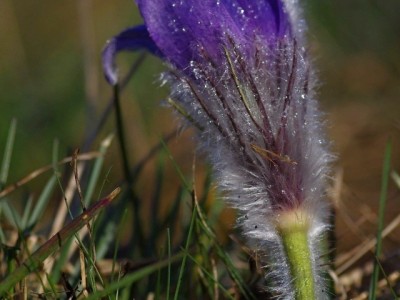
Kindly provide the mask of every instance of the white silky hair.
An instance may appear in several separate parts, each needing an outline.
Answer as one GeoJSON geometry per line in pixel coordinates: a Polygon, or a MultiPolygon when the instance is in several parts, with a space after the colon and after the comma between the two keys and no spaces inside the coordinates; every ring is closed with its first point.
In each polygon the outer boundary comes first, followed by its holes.
{"type": "Polygon", "coordinates": [[[292,31],[299,43],[306,43],[306,34],[308,27],[306,22],[303,16],[303,9],[301,5],[299,4],[299,0],[281,0],[284,4],[284,9],[285,11],[288,15],[291,22],[292,31]]]}
{"type": "Polygon", "coordinates": [[[327,182],[333,157],[329,150],[329,145],[324,136],[324,122],[315,97],[316,79],[303,42],[303,27],[296,0],[286,0],[286,9],[300,32],[282,38],[272,46],[256,38],[254,42],[254,51],[250,51],[244,46],[236,44],[228,35],[221,46],[221,56],[217,62],[203,53],[201,59],[192,62],[187,69],[180,71],[171,67],[169,72],[164,73],[161,80],[171,86],[170,98],[185,116],[187,121],[198,128],[199,149],[206,154],[213,169],[215,181],[225,200],[240,213],[237,222],[251,248],[258,253],[264,266],[269,290],[279,299],[295,300],[295,292],[288,262],[276,223],[279,214],[288,210],[300,208],[307,213],[309,226],[308,239],[315,284],[316,299],[329,299],[324,276],[324,254],[321,246],[324,235],[329,228],[329,207],[326,197],[327,182]]]}

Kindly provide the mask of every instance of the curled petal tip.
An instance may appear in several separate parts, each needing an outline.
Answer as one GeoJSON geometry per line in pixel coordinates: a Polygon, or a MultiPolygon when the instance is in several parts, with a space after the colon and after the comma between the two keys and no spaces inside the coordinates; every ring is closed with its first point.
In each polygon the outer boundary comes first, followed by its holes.
{"type": "Polygon", "coordinates": [[[118,81],[117,67],[115,62],[116,56],[119,52],[124,51],[131,51],[146,50],[153,54],[158,56],[162,56],[161,52],[150,37],[150,36],[145,25],[141,25],[129,28],[123,31],[119,34],[108,41],[102,53],[102,57],[103,69],[105,77],[109,84],[116,85],[118,81]]]}
{"type": "Polygon", "coordinates": [[[107,41],[107,43],[102,52],[102,56],[103,70],[105,77],[107,81],[110,85],[116,85],[118,81],[117,71],[116,69],[115,60],[116,50],[115,43],[114,39],[112,39],[107,41]]]}

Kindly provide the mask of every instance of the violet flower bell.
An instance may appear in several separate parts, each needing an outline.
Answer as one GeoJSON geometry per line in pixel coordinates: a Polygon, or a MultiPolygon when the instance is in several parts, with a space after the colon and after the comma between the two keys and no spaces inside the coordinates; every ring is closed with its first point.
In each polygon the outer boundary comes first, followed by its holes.
{"type": "Polygon", "coordinates": [[[170,85],[171,91],[167,101],[189,121],[197,127],[200,148],[207,154],[213,169],[216,182],[227,202],[239,211],[238,223],[250,246],[257,252],[263,263],[270,290],[278,299],[320,300],[329,298],[324,278],[322,240],[328,228],[329,209],[325,196],[327,176],[332,158],[323,134],[323,124],[314,93],[315,77],[307,54],[304,35],[305,27],[301,12],[296,0],[136,0],[146,25],[128,29],[109,41],[103,52],[103,63],[107,80],[112,84],[117,84],[118,79],[114,60],[117,53],[124,50],[146,49],[163,59],[170,69],[162,75],[162,82],[170,85]]]}

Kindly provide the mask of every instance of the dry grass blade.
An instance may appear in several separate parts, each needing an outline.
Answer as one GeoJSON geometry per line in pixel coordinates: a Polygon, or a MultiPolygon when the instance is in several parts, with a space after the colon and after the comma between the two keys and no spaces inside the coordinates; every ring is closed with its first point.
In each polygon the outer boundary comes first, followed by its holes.
{"type": "Polygon", "coordinates": [[[75,178],[76,186],[83,211],[87,210],[83,201],[83,196],[79,179],[79,174],[77,166],[79,151],[79,149],[76,149],[74,152],[72,159],[71,164],[73,168],[74,178],[75,178]]]}
{"type": "Polygon", "coordinates": [[[0,298],[4,296],[9,291],[20,281],[43,264],[43,261],[57,250],[61,248],[64,243],[80,229],[88,223],[92,219],[103,209],[110,204],[113,200],[120,192],[120,188],[117,188],[107,196],[93,205],[86,211],[73,220],[56,234],[53,236],[37,250],[11,274],[0,283],[0,298]]]}
{"type": "Polygon", "coordinates": [[[332,279],[335,285],[336,289],[340,292],[340,297],[338,294],[339,300],[345,300],[347,299],[347,295],[346,290],[344,286],[335,272],[335,271],[330,269],[328,272],[329,275],[332,279]]]}
{"type": "MultiPolygon", "coordinates": [[[[373,247],[377,246],[376,252],[376,256],[379,257],[381,250],[381,244],[383,239],[399,225],[400,221],[400,215],[393,219],[387,227],[383,228],[383,220],[387,197],[387,193],[391,163],[391,144],[389,141],[386,147],[385,154],[382,177],[382,188],[381,192],[380,201],[378,223],[378,232],[377,237],[370,240],[363,244],[359,250],[352,257],[337,268],[337,273],[341,274],[365,254],[370,251],[373,247]]],[[[377,266],[375,263],[374,268],[374,273],[373,277],[374,279],[371,283],[371,290],[372,298],[368,299],[374,299],[375,287],[377,281],[379,271],[377,266]]]]}
{"type": "MultiPolygon", "coordinates": [[[[353,254],[350,258],[350,259],[344,262],[344,263],[337,267],[336,272],[339,274],[341,274],[351,267],[352,265],[367,253],[373,249],[375,247],[376,243],[376,238],[373,238],[362,244],[354,249],[350,250],[353,254]]],[[[390,233],[400,225],[400,215],[399,215],[391,221],[384,229],[382,232],[382,238],[383,238],[387,237],[390,233]]]]}
{"type": "MultiPolygon", "coordinates": [[[[4,190],[0,192],[0,201],[6,196],[14,191],[18,188],[34,179],[40,175],[48,171],[53,169],[54,166],[51,164],[49,164],[34,171],[18,181],[4,188],[4,190]]],[[[89,152],[81,154],[77,156],[77,160],[82,161],[93,160],[91,159],[97,158],[100,154],[96,151],[91,151],[93,152],[89,152]]],[[[74,157],[72,156],[65,158],[58,162],[58,165],[60,165],[73,162],[74,157]]]]}

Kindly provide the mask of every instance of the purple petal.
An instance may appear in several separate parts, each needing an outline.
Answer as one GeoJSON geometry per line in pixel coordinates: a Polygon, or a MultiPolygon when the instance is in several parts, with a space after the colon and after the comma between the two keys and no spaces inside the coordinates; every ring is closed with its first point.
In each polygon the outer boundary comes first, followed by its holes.
{"type": "Polygon", "coordinates": [[[280,36],[290,33],[290,21],[288,15],[286,14],[284,4],[282,0],[236,0],[237,3],[228,1],[226,1],[235,11],[232,13],[238,15],[240,23],[241,23],[242,31],[249,33],[254,32],[263,37],[268,39],[268,38],[280,36]]]}
{"type": "Polygon", "coordinates": [[[246,51],[251,51],[254,46],[254,34],[266,40],[289,33],[290,29],[288,17],[284,10],[282,0],[213,0],[191,1],[163,0],[136,0],[150,34],[152,38],[166,58],[177,67],[182,69],[188,66],[190,61],[202,55],[198,49],[203,49],[210,57],[218,59],[221,55],[222,46],[227,34],[231,36],[236,43],[245,46],[246,51]]]}
{"type": "Polygon", "coordinates": [[[115,58],[117,54],[121,51],[134,51],[143,49],[148,51],[156,55],[161,56],[161,52],[151,38],[147,29],[143,24],[138,26],[129,28],[123,31],[119,34],[107,42],[107,44],[103,50],[102,55],[103,68],[105,76],[107,80],[110,84],[114,85],[118,82],[117,70],[115,62],[115,58]]]}

